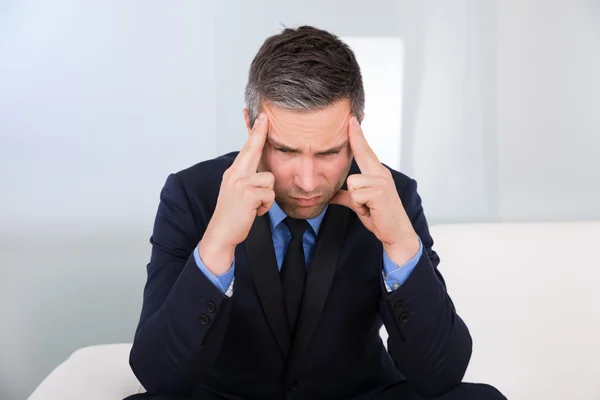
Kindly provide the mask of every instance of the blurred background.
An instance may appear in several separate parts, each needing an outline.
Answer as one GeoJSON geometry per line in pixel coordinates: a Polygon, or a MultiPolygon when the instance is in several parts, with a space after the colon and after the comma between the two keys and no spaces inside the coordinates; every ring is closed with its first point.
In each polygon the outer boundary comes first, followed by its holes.
{"type": "Polygon", "coordinates": [[[245,140],[243,93],[249,64],[265,38],[286,26],[313,25],[331,31],[346,40],[357,52],[367,88],[366,134],[382,160],[417,180],[430,224],[463,222],[600,220],[600,0],[384,0],[222,1],[12,0],[0,0],[0,325],[0,399],[25,399],[50,371],[76,349],[90,344],[131,342],[139,316],[151,231],[160,191],[168,174],[241,147],[245,140]]]}

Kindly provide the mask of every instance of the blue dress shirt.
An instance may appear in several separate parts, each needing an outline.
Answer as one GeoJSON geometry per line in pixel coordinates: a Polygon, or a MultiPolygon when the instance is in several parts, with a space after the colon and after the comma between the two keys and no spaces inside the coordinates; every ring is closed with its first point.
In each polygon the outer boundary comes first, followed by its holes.
{"type": "MultiPolygon", "coordinates": [[[[272,236],[278,268],[281,270],[282,265],[288,245],[291,239],[291,234],[285,223],[282,223],[287,216],[281,209],[275,201],[268,213],[270,218],[272,236]]],[[[406,281],[417,264],[423,252],[423,246],[420,241],[420,247],[415,257],[401,267],[397,266],[389,257],[384,250],[383,259],[383,274],[388,291],[392,291],[398,288],[406,281]]],[[[200,269],[212,283],[224,293],[230,295],[232,284],[234,279],[235,259],[230,269],[222,275],[216,276],[210,272],[200,258],[199,253],[199,245],[194,250],[194,257],[197,264],[200,269]]],[[[321,223],[327,209],[327,206],[317,217],[306,220],[309,224],[310,228],[305,231],[303,238],[303,246],[307,268],[310,268],[321,223]]]]}

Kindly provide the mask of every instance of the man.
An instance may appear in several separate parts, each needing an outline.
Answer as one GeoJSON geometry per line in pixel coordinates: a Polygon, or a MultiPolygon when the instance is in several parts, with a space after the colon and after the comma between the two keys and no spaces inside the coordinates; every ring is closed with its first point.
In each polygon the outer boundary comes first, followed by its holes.
{"type": "Polygon", "coordinates": [[[153,245],[141,316],[130,355],[131,368],[149,393],[135,396],[156,399],[412,399],[505,399],[496,389],[485,385],[460,384],[471,356],[471,336],[448,297],[414,180],[384,166],[369,146],[359,124],[363,116],[364,94],[360,70],[352,51],[338,38],[327,32],[308,26],[287,30],[266,40],[251,64],[246,93],[245,121],[250,136],[241,151],[210,160],[169,176],[163,189],[151,241],[153,245]],[[387,351],[378,334],[383,321],[389,334],[387,351]]]}

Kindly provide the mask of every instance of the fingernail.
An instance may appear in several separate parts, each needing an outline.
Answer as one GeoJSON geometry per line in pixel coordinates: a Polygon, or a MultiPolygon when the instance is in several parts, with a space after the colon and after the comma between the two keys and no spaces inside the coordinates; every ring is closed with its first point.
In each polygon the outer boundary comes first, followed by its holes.
{"type": "Polygon", "coordinates": [[[261,123],[265,121],[266,117],[264,113],[261,113],[259,116],[259,120],[261,123]]]}
{"type": "Polygon", "coordinates": [[[351,123],[354,128],[359,128],[360,126],[356,117],[354,115],[351,119],[351,123]]]}

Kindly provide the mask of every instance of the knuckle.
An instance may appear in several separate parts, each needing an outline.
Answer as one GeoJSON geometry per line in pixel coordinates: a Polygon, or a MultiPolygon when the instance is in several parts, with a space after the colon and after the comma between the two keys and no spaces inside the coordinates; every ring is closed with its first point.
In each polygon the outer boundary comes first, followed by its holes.
{"type": "Polygon", "coordinates": [[[257,174],[260,182],[264,185],[267,185],[272,187],[274,183],[274,176],[272,173],[268,172],[261,172],[257,174]]]}
{"type": "Polygon", "coordinates": [[[273,174],[269,172],[267,173],[268,181],[269,185],[272,186],[274,185],[275,178],[273,174]]]}
{"type": "Polygon", "coordinates": [[[354,174],[352,175],[350,175],[347,179],[347,185],[350,186],[354,186],[357,182],[358,176],[354,174]]]}
{"type": "Polygon", "coordinates": [[[222,179],[224,182],[228,182],[231,178],[232,172],[232,167],[229,167],[223,174],[222,179]]]}
{"type": "Polygon", "coordinates": [[[254,188],[245,181],[244,181],[240,183],[240,188],[244,196],[252,196],[254,193],[254,188]]]}
{"type": "Polygon", "coordinates": [[[235,181],[234,184],[236,190],[241,192],[244,194],[246,194],[250,189],[249,185],[247,184],[247,180],[245,179],[239,179],[235,181]]]}
{"type": "Polygon", "coordinates": [[[262,202],[261,197],[256,191],[251,189],[252,190],[249,190],[247,195],[246,196],[247,199],[252,202],[253,206],[255,207],[259,206],[262,202]]]}

